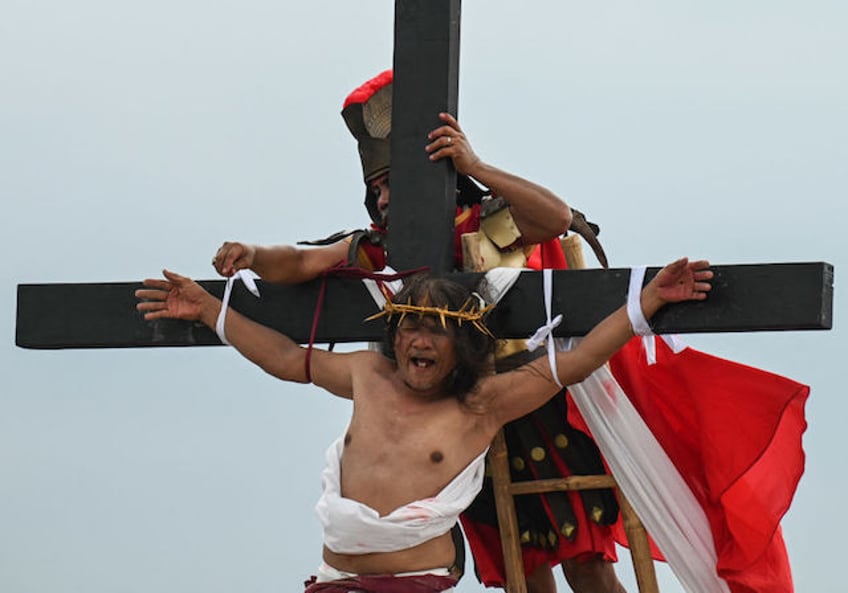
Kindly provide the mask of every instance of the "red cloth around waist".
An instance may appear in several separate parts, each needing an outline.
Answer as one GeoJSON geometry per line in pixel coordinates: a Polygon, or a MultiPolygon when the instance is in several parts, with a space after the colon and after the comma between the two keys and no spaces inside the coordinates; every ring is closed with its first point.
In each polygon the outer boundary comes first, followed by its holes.
{"type": "Polygon", "coordinates": [[[450,589],[456,585],[457,581],[454,577],[427,574],[406,576],[387,575],[361,575],[354,577],[323,582],[307,582],[305,593],[430,593],[437,593],[450,589]]]}

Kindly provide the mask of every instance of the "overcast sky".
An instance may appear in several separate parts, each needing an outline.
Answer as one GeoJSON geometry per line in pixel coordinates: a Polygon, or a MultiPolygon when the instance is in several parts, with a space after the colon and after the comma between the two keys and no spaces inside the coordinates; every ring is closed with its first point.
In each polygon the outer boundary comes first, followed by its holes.
{"type": "MultiPolygon", "coordinates": [[[[12,593],[207,593],[296,591],[320,561],[320,529],[313,513],[324,449],[344,429],[350,406],[310,386],[288,386],[264,375],[228,348],[62,351],[26,351],[14,347],[15,290],[18,283],[132,281],[157,275],[164,266],[198,278],[213,278],[210,259],[222,240],[287,243],[366,223],[356,148],[339,115],[344,96],[361,82],[392,64],[393,2],[381,1],[240,2],[81,0],[4,1],[0,23],[0,192],[5,208],[0,227],[6,253],[1,271],[0,416],[0,591],[12,593]]],[[[459,117],[478,154],[490,162],[546,185],[599,223],[612,266],[660,265],[680,255],[708,258],[716,264],[827,260],[837,268],[834,331],[688,336],[689,343],[711,353],[786,375],[812,387],[807,409],[807,469],[784,525],[798,592],[844,592],[845,427],[848,405],[837,373],[846,344],[839,323],[845,300],[837,284],[846,263],[848,198],[848,10],[842,2],[753,0],[605,2],[466,0],[463,7],[459,117]]],[[[662,593],[682,592],[673,575],[661,568],[662,593]]],[[[629,567],[618,568],[631,593],[636,591],[629,567]]],[[[459,591],[480,590],[471,573],[459,591]]]]}

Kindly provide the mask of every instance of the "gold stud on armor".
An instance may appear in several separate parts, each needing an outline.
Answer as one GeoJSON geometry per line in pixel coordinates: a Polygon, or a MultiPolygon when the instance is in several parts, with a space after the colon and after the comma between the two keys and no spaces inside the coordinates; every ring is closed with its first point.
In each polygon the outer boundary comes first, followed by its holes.
{"type": "Polygon", "coordinates": [[[600,523],[603,517],[604,513],[603,509],[597,506],[593,506],[590,514],[592,519],[596,523],[600,523]]]}

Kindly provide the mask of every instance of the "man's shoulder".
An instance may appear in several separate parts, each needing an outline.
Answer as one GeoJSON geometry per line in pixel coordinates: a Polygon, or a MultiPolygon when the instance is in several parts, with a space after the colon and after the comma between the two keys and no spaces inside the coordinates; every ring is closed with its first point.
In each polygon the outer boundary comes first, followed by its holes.
{"type": "Polygon", "coordinates": [[[346,353],[347,356],[354,357],[365,362],[376,364],[380,364],[384,361],[391,362],[386,356],[377,350],[375,350],[368,348],[363,348],[346,353]]]}
{"type": "Polygon", "coordinates": [[[373,373],[381,374],[393,371],[395,367],[394,361],[387,357],[382,353],[376,350],[366,349],[361,349],[348,354],[355,358],[356,363],[354,368],[357,370],[373,373]]]}

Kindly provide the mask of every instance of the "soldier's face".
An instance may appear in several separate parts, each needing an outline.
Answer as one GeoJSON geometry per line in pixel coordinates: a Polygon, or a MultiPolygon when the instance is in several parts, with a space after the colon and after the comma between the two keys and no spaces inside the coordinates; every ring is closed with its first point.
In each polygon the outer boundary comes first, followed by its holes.
{"type": "Polygon", "coordinates": [[[390,189],[389,182],[389,174],[387,172],[369,183],[369,191],[376,199],[376,205],[379,213],[384,223],[387,219],[389,202],[390,189]]]}

